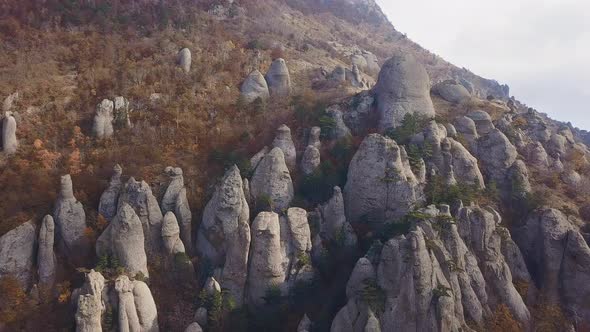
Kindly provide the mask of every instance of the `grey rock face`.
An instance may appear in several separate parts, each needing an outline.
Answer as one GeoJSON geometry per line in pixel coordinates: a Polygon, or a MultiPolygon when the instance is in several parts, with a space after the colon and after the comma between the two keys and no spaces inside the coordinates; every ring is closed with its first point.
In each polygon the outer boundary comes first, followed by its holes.
{"type": "Polygon", "coordinates": [[[351,136],[350,129],[346,125],[344,121],[342,112],[338,106],[332,106],[327,109],[326,112],[332,120],[334,125],[331,130],[332,132],[327,135],[333,139],[341,139],[346,138],[351,136]]]}
{"type": "Polygon", "coordinates": [[[481,188],[485,187],[483,176],[480,172],[477,159],[460,143],[450,138],[445,140],[449,143],[447,144],[442,144],[449,147],[449,151],[452,157],[452,162],[454,177],[460,182],[473,184],[481,188]]]}
{"type": "Polygon", "coordinates": [[[476,141],[479,136],[476,127],[475,122],[471,118],[464,116],[455,119],[455,127],[457,131],[468,143],[471,149],[476,146],[476,141]]]}
{"type": "Polygon", "coordinates": [[[257,201],[261,199],[269,199],[272,203],[274,211],[280,211],[288,207],[294,196],[294,191],[292,182],[289,171],[287,167],[282,149],[278,148],[274,148],[261,160],[256,169],[250,183],[252,198],[257,201]]]}
{"type": "Polygon", "coordinates": [[[144,243],[145,243],[142,222],[136,214],[132,207],[124,203],[119,209],[117,215],[97,240],[96,249],[97,256],[111,255],[118,258],[120,263],[129,274],[134,275],[141,272],[144,276],[149,277],[147,266],[147,258],[144,243]]]}
{"type": "Polygon", "coordinates": [[[131,113],[130,105],[129,101],[125,97],[119,96],[114,98],[114,124],[121,128],[131,128],[130,111],[131,113]]]}
{"type": "Polygon", "coordinates": [[[118,295],[118,325],[120,330],[129,332],[136,331],[141,331],[141,326],[138,315],[133,294],[133,285],[127,276],[123,275],[118,277],[115,282],[115,289],[118,295]]]}
{"type": "Polygon", "coordinates": [[[273,97],[286,97],[290,95],[291,91],[291,81],[289,72],[288,68],[284,59],[279,58],[273,61],[265,77],[269,88],[270,94],[273,97]]]}
{"type": "Polygon", "coordinates": [[[430,97],[430,81],[427,73],[423,66],[416,61],[412,56],[403,54],[395,56],[388,60],[381,69],[377,83],[373,90],[377,100],[377,107],[380,119],[378,128],[382,131],[399,126],[406,114],[412,114],[423,115],[429,117],[434,117],[435,113],[433,105],[430,97]]]}
{"type": "Polygon", "coordinates": [[[340,66],[336,66],[332,73],[331,73],[329,79],[336,83],[344,83],[346,80],[346,71],[344,67],[340,66]]]}
{"type": "Polygon", "coordinates": [[[197,309],[197,310],[194,317],[195,322],[196,322],[201,326],[206,327],[208,322],[207,323],[208,317],[208,313],[206,308],[202,307],[201,307],[197,309]]]}
{"type": "Polygon", "coordinates": [[[133,295],[139,321],[141,327],[141,331],[152,332],[158,332],[159,330],[156,305],[150,290],[148,286],[142,281],[135,280],[133,283],[133,295]]]}
{"type": "Polygon", "coordinates": [[[347,78],[351,83],[352,86],[358,88],[364,89],[367,88],[367,84],[363,78],[360,70],[358,66],[354,64],[352,65],[352,69],[349,73],[347,70],[347,78]]]}
{"type": "Polygon", "coordinates": [[[590,305],[587,300],[590,295],[590,250],[582,236],[559,210],[551,209],[543,209],[535,212],[526,220],[525,224],[515,230],[514,237],[524,256],[528,268],[536,284],[550,302],[555,303],[562,303],[567,310],[573,310],[581,321],[590,321],[590,305]]]}
{"type": "Polygon", "coordinates": [[[74,198],[72,181],[70,175],[65,175],[61,177],[60,193],[55,205],[54,214],[53,212],[59,241],[58,244],[64,254],[76,265],[84,264],[83,260],[90,249],[89,244],[84,234],[86,227],[86,217],[84,209],[81,202],[74,198]]]}
{"type": "Polygon", "coordinates": [[[285,159],[285,161],[289,169],[292,170],[296,169],[296,149],[293,142],[291,135],[291,131],[289,127],[285,125],[281,125],[277,130],[275,138],[272,144],[272,148],[280,148],[283,152],[285,159]]]}
{"type": "Polygon", "coordinates": [[[445,100],[452,103],[459,103],[469,99],[471,96],[471,94],[465,87],[454,80],[449,80],[436,84],[431,90],[445,100]]]}
{"type": "Polygon", "coordinates": [[[122,188],[122,184],[121,180],[122,170],[121,166],[117,164],[113,169],[113,174],[110,181],[109,186],[103,193],[100,199],[98,211],[107,221],[111,221],[117,213],[117,206],[120,192],[122,188]]]}
{"type": "Polygon", "coordinates": [[[29,221],[12,230],[0,237],[0,277],[4,277],[11,276],[15,278],[20,282],[22,286],[28,288],[31,284],[34,271],[35,246],[36,240],[36,230],[33,222],[29,221]]]}
{"type": "Polygon", "coordinates": [[[304,175],[310,175],[314,173],[321,163],[321,159],[320,152],[316,147],[312,145],[308,145],[303,154],[301,162],[301,169],[304,175]]]}
{"type": "Polygon", "coordinates": [[[162,235],[165,252],[169,255],[174,255],[180,253],[185,253],[185,248],[180,238],[180,230],[177,219],[173,212],[170,211],[165,214],[162,225],[162,235]]]}
{"type": "Polygon", "coordinates": [[[146,254],[149,256],[160,252],[162,246],[161,231],[163,216],[157,201],[149,185],[144,181],[138,182],[132,176],[125,185],[120,195],[118,207],[119,211],[124,204],[128,204],[135,212],[141,221],[145,243],[146,254]]]}
{"type": "Polygon", "coordinates": [[[270,152],[270,150],[268,146],[266,146],[263,148],[252,157],[251,156],[250,163],[252,169],[256,169],[261,160],[270,152]]]}
{"type": "Polygon", "coordinates": [[[329,241],[336,241],[341,234],[343,234],[345,247],[355,247],[357,243],[357,238],[352,227],[346,218],[344,204],[344,200],[341,189],[339,187],[335,187],[333,196],[330,200],[320,207],[321,217],[322,222],[320,231],[323,237],[329,241]]]}
{"type": "Polygon", "coordinates": [[[365,72],[372,74],[376,74],[380,72],[380,68],[377,57],[373,54],[367,51],[363,51],[356,54],[351,55],[351,60],[352,64],[365,72]]]}
{"type": "Polygon", "coordinates": [[[487,112],[479,110],[478,110],[469,113],[466,115],[474,121],[477,131],[480,136],[485,135],[491,132],[495,128],[491,118],[487,112]]]}
{"type": "Polygon", "coordinates": [[[402,149],[392,140],[377,134],[371,134],[365,138],[352,160],[349,167],[348,178],[344,193],[345,204],[348,220],[354,222],[365,218],[371,221],[377,221],[394,220],[405,215],[418,202],[422,200],[421,188],[409,165],[407,156],[402,154],[402,149]]]}
{"type": "Polygon", "coordinates": [[[502,132],[497,129],[493,129],[490,133],[482,137],[478,141],[478,157],[483,166],[484,171],[490,179],[496,182],[501,189],[506,183],[506,179],[507,171],[512,165],[516,161],[517,153],[516,149],[502,132]]]}
{"type": "Polygon", "coordinates": [[[103,290],[105,286],[105,278],[98,272],[91,270],[90,273],[86,274],[86,281],[77,300],[76,323],[76,332],[102,332],[102,314],[106,308],[102,296],[103,290]]]}
{"type": "Polygon", "coordinates": [[[539,142],[531,142],[527,147],[527,160],[531,164],[537,167],[541,168],[545,168],[549,166],[549,162],[548,155],[543,145],[539,142]]]}
{"type": "Polygon", "coordinates": [[[201,327],[197,322],[192,322],[185,330],[185,332],[201,332],[203,331],[201,327]]]}
{"type": "Polygon", "coordinates": [[[11,112],[6,112],[3,120],[2,133],[2,145],[3,151],[7,154],[12,154],[16,153],[18,146],[18,141],[16,137],[16,133],[17,127],[16,121],[11,112]]]}
{"type": "Polygon", "coordinates": [[[322,148],[321,147],[321,143],[320,139],[321,135],[321,128],[319,127],[312,127],[310,131],[309,136],[308,145],[314,146],[318,149],[322,148]]]}
{"type": "Polygon", "coordinates": [[[102,102],[97,105],[96,109],[96,113],[94,119],[93,131],[95,136],[99,139],[103,139],[110,138],[114,132],[113,128],[114,114],[114,103],[108,99],[104,99],[102,102]]]}
{"type": "Polygon", "coordinates": [[[241,89],[241,98],[247,103],[251,103],[257,99],[264,101],[268,99],[270,95],[269,89],[266,81],[264,77],[258,70],[253,70],[242,84],[241,89]]]}
{"type": "Polygon", "coordinates": [[[174,212],[180,228],[180,237],[188,253],[192,252],[192,216],[188,200],[186,194],[186,189],[184,183],[183,172],[181,168],[167,167],[165,173],[171,178],[161,203],[161,209],[164,214],[168,212],[174,212]]]}
{"type": "Polygon", "coordinates": [[[279,222],[279,217],[276,213],[270,212],[261,212],[256,218],[252,224],[252,243],[250,261],[248,272],[248,303],[252,305],[257,305],[264,304],[264,297],[269,289],[282,284],[286,278],[285,272],[282,266],[283,258],[281,255],[281,232],[279,222]]]}
{"type": "Polygon", "coordinates": [[[46,288],[50,289],[53,285],[55,281],[57,261],[54,250],[54,242],[55,226],[53,218],[49,215],[47,215],[43,219],[39,233],[38,244],[37,259],[39,282],[39,284],[46,288]]]}
{"type": "Polygon", "coordinates": [[[312,247],[311,234],[307,218],[307,212],[300,208],[290,208],[287,212],[287,217],[290,237],[291,241],[290,241],[293,248],[296,252],[310,252],[312,247]]]}
{"type": "Polygon", "coordinates": [[[559,134],[553,134],[547,144],[547,150],[552,157],[555,157],[559,155],[563,155],[562,156],[566,154],[566,149],[567,139],[563,136],[559,134]]]}
{"type": "Polygon", "coordinates": [[[178,64],[182,70],[186,73],[190,72],[192,60],[192,56],[191,52],[188,48],[184,48],[179,51],[178,56],[178,64]]]}
{"type": "Polygon", "coordinates": [[[205,208],[197,239],[197,248],[201,255],[218,267],[223,267],[221,282],[223,287],[229,290],[231,295],[238,305],[242,305],[244,298],[244,289],[246,281],[248,258],[250,243],[249,208],[243,190],[243,185],[239,170],[235,165],[225,174],[224,178],[205,208]]]}

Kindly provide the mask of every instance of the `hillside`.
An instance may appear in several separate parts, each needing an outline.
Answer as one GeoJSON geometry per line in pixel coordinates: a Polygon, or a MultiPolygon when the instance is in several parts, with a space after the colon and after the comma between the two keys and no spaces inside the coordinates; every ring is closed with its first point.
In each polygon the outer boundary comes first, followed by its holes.
{"type": "Polygon", "coordinates": [[[199,1],[112,0],[70,1],[0,0],[0,100],[4,100],[0,167],[0,331],[356,331],[585,331],[590,329],[590,242],[589,158],[587,133],[547,117],[511,96],[507,86],[446,62],[398,32],[372,0],[287,0],[199,1]]]}

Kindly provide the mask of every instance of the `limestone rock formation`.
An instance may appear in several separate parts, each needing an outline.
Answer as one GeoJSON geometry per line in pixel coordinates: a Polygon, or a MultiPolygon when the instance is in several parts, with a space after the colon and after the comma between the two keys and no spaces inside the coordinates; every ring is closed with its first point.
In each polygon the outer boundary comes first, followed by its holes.
{"type": "Polygon", "coordinates": [[[346,219],[344,204],[344,200],[341,189],[335,186],[332,198],[324,204],[320,206],[321,218],[320,232],[323,238],[329,241],[337,241],[343,234],[343,244],[348,247],[352,247],[356,246],[357,238],[350,223],[346,219]]]}
{"type": "Polygon", "coordinates": [[[296,149],[293,142],[291,135],[291,131],[289,127],[285,125],[281,125],[277,130],[275,138],[272,144],[272,148],[280,148],[283,152],[286,164],[290,170],[296,170],[296,149]]]}
{"type": "Polygon", "coordinates": [[[54,244],[55,226],[53,218],[49,215],[46,215],[43,220],[39,231],[38,244],[37,259],[39,283],[41,286],[47,289],[51,289],[54,285],[56,274],[56,267],[57,261],[54,249],[54,244]]]}
{"type": "Polygon", "coordinates": [[[250,159],[250,164],[252,169],[255,170],[260,162],[270,151],[269,147],[267,146],[266,146],[263,148],[250,159]]]}
{"type": "Polygon", "coordinates": [[[286,97],[290,95],[291,91],[291,81],[289,72],[288,68],[284,59],[279,58],[273,61],[265,77],[267,82],[271,97],[286,97]]]}
{"type": "Polygon", "coordinates": [[[201,327],[197,322],[193,322],[186,328],[184,332],[201,332],[203,331],[201,327]]]}
{"type": "Polygon", "coordinates": [[[467,142],[471,151],[476,151],[476,141],[479,137],[475,123],[471,118],[465,116],[461,116],[457,118],[456,117],[454,125],[456,129],[458,134],[460,134],[467,142]]]}
{"type": "Polygon", "coordinates": [[[534,281],[550,303],[561,303],[567,311],[574,312],[581,321],[590,321],[590,304],[587,300],[590,295],[590,249],[580,233],[567,219],[563,213],[555,209],[541,209],[536,211],[526,220],[522,226],[516,228],[514,232],[515,241],[524,255],[524,259],[534,281]]]}
{"type": "Polygon", "coordinates": [[[478,158],[482,165],[484,171],[490,180],[495,181],[500,188],[506,187],[506,177],[508,169],[511,167],[516,160],[517,154],[517,150],[503,133],[497,129],[493,129],[492,131],[478,140],[477,151],[478,158]]]}
{"type": "Polygon", "coordinates": [[[131,113],[130,105],[129,101],[125,97],[117,96],[114,100],[114,123],[117,127],[122,128],[131,128],[130,111],[131,113]]]}
{"type": "Polygon", "coordinates": [[[234,165],[226,173],[223,179],[205,208],[202,221],[199,227],[197,242],[197,246],[199,253],[216,267],[222,267],[221,283],[224,289],[228,289],[232,297],[239,307],[244,301],[244,289],[246,281],[248,258],[250,244],[249,207],[243,191],[243,185],[239,169],[234,165]]]}
{"type": "Polygon", "coordinates": [[[85,257],[91,248],[85,236],[86,222],[86,216],[82,203],[78,201],[74,196],[72,180],[70,175],[61,176],[60,193],[56,202],[53,214],[59,241],[58,245],[62,253],[66,255],[74,265],[80,265],[84,264],[85,257]]]}
{"type": "Polygon", "coordinates": [[[179,51],[178,56],[178,64],[182,70],[186,73],[190,72],[192,60],[192,56],[191,52],[188,48],[184,48],[179,51]]]}
{"type": "Polygon", "coordinates": [[[271,212],[261,212],[256,218],[252,224],[252,242],[249,267],[248,270],[248,303],[251,305],[259,305],[264,304],[264,298],[267,292],[271,287],[275,287],[282,284],[286,278],[285,272],[282,266],[283,259],[281,255],[281,233],[278,214],[271,212]]]}
{"type": "Polygon", "coordinates": [[[165,214],[162,225],[162,234],[164,249],[167,254],[172,255],[181,253],[185,253],[185,248],[180,238],[180,230],[177,219],[173,212],[170,211],[165,214]]]}
{"type": "Polygon", "coordinates": [[[33,221],[24,223],[0,237],[0,278],[10,276],[15,278],[20,282],[23,287],[28,288],[31,284],[34,271],[35,248],[36,240],[36,230],[33,221]]]}
{"type": "Polygon", "coordinates": [[[120,192],[122,188],[122,184],[121,180],[122,170],[121,166],[117,164],[113,169],[113,174],[110,181],[109,186],[103,193],[100,198],[99,206],[98,210],[99,214],[103,216],[107,221],[111,221],[117,213],[117,208],[120,192]]]}
{"type": "Polygon", "coordinates": [[[249,74],[249,75],[243,83],[240,90],[241,92],[241,98],[247,103],[251,103],[258,99],[264,101],[268,99],[270,95],[269,88],[266,81],[264,77],[258,70],[255,70],[249,74]]]}
{"type": "Polygon", "coordinates": [[[474,121],[477,131],[478,135],[482,136],[487,134],[491,132],[495,127],[490,116],[487,112],[481,110],[477,110],[471,112],[467,114],[467,118],[468,117],[474,121]]]}
{"type": "Polygon", "coordinates": [[[282,149],[278,148],[274,148],[267,154],[263,158],[258,165],[250,182],[252,199],[256,201],[261,200],[269,200],[269,203],[272,203],[273,210],[280,211],[288,207],[294,196],[294,192],[293,185],[289,171],[287,167],[282,149]]]}
{"type": "Polygon", "coordinates": [[[314,173],[321,163],[321,157],[319,149],[313,145],[308,145],[305,150],[301,162],[301,171],[306,175],[310,175],[314,173]]]}
{"type": "Polygon", "coordinates": [[[133,285],[127,276],[123,275],[118,277],[115,282],[115,289],[118,295],[118,326],[121,331],[141,331],[142,327],[141,326],[137,311],[133,294],[133,285]]]}
{"type": "Polygon", "coordinates": [[[141,331],[152,332],[158,332],[159,330],[157,312],[156,304],[149,288],[144,282],[137,280],[133,281],[133,293],[134,301],[141,328],[141,331]]]}
{"type": "Polygon", "coordinates": [[[170,182],[162,199],[161,205],[161,209],[164,214],[168,212],[174,212],[180,228],[180,237],[188,254],[192,252],[192,215],[187,197],[184,181],[183,172],[181,168],[167,167],[165,172],[170,178],[170,182]]]}
{"type": "Polygon", "coordinates": [[[469,99],[471,97],[471,93],[461,84],[454,80],[447,80],[437,84],[433,86],[432,91],[438,95],[445,100],[452,103],[459,103],[469,99]]]}
{"type": "Polygon", "coordinates": [[[541,169],[549,167],[549,162],[548,155],[543,145],[539,142],[533,142],[528,144],[526,150],[527,154],[527,161],[531,164],[541,169]]]}
{"type": "Polygon", "coordinates": [[[351,131],[346,125],[343,118],[343,114],[338,105],[327,108],[326,112],[331,119],[333,123],[333,127],[331,128],[331,132],[326,133],[329,138],[336,139],[343,139],[351,136],[351,131]]]}
{"type": "Polygon", "coordinates": [[[129,273],[134,276],[138,273],[142,273],[145,277],[149,277],[147,266],[147,258],[144,246],[145,243],[142,223],[131,206],[123,202],[115,217],[98,239],[96,245],[96,252],[98,257],[109,255],[117,258],[122,266],[129,273]]]}
{"type": "Polygon", "coordinates": [[[83,286],[77,299],[77,309],[75,317],[76,323],[76,332],[102,332],[102,314],[105,310],[105,304],[102,296],[105,285],[105,278],[98,272],[92,270],[85,276],[86,280],[84,286],[83,286]]]}
{"type": "Polygon", "coordinates": [[[377,57],[373,53],[363,50],[350,56],[352,64],[365,72],[372,74],[376,74],[379,73],[380,69],[379,63],[377,57]]]}
{"type": "Polygon", "coordinates": [[[383,131],[400,125],[405,115],[410,114],[422,115],[428,117],[434,117],[435,113],[433,105],[430,97],[430,81],[427,73],[423,66],[416,61],[411,55],[405,54],[394,56],[385,63],[380,72],[378,80],[373,90],[377,100],[377,108],[379,116],[379,129],[383,131]]]}
{"type": "Polygon", "coordinates": [[[309,145],[313,146],[320,150],[321,146],[320,138],[321,136],[321,128],[319,127],[312,127],[309,134],[308,145],[309,145]]]}
{"type": "Polygon", "coordinates": [[[141,221],[143,232],[146,253],[150,258],[152,254],[160,253],[162,245],[161,230],[163,215],[161,210],[155,197],[152,193],[150,186],[144,181],[138,182],[132,176],[124,186],[119,198],[118,211],[125,203],[132,207],[141,221]]]}
{"type": "Polygon", "coordinates": [[[402,154],[403,149],[398,146],[396,142],[378,134],[371,134],[365,138],[349,165],[348,178],[344,192],[344,196],[347,219],[354,222],[364,219],[380,223],[390,220],[394,220],[405,215],[413,208],[416,203],[422,201],[422,191],[416,178],[409,166],[407,156],[402,154]]]}
{"type": "Polygon", "coordinates": [[[17,124],[15,119],[11,112],[6,112],[3,120],[2,131],[2,147],[3,151],[7,154],[12,154],[16,153],[18,146],[18,141],[16,136],[17,124]]]}
{"type": "Polygon", "coordinates": [[[480,172],[477,159],[460,143],[450,138],[443,141],[443,151],[447,146],[452,158],[453,173],[458,182],[473,184],[480,188],[484,188],[485,186],[483,176],[480,172]]]}
{"type": "Polygon", "coordinates": [[[96,113],[94,119],[93,132],[96,138],[103,139],[110,138],[114,132],[113,128],[114,114],[114,103],[108,99],[104,99],[102,102],[97,105],[96,109],[96,113]]]}

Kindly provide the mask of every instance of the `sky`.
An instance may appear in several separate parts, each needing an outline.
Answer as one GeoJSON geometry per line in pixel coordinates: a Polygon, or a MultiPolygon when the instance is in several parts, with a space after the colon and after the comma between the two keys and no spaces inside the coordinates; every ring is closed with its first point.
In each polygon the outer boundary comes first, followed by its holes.
{"type": "Polygon", "coordinates": [[[465,67],[480,76],[493,79],[510,86],[512,95],[522,102],[561,121],[569,122],[583,129],[590,130],[590,0],[496,0],[492,1],[474,0],[376,0],[397,30],[404,33],[414,41],[459,67],[465,67]]]}

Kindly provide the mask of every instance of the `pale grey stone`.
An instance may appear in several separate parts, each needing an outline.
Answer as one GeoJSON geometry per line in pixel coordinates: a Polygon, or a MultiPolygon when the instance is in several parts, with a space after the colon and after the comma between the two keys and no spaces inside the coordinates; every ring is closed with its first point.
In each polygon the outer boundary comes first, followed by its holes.
{"type": "Polygon", "coordinates": [[[272,204],[273,211],[279,211],[288,208],[294,196],[294,190],[290,174],[286,164],[282,149],[278,148],[274,148],[261,160],[255,171],[250,183],[252,198],[257,201],[261,199],[269,199],[272,204]]]}
{"type": "Polygon", "coordinates": [[[185,248],[180,238],[180,230],[177,219],[173,212],[170,211],[165,214],[162,225],[162,235],[164,248],[165,252],[169,255],[175,255],[181,253],[185,253],[185,248]]]}
{"type": "Polygon", "coordinates": [[[191,52],[188,48],[184,48],[179,51],[178,56],[178,64],[182,70],[186,73],[190,72],[192,60],[192,56],[191,52]]]}
{"type": "Polygon", "coordinates": [[[301,171],[306,175],[311,175],[317,170],[321,163],[321,159],[320,152],[317,147],[312,145],[308,145],[303,154],[301,162],[301,171]]]}
{"type": "Polygon", "coordinates": [[[94,119],[93,132],[96,138],[101,139],[111,138],[114,132],[113,128],[114,114],[114,102],[107,99],[105,99],[97,105],[96,109],[96,113],[94,119]]]}
{"type": "Polygon", "coordinates": [[[56,274],[56,267],[57,261],[54,249],[54,244],[55,226],[53,218],[49,215],[46,215],[43,220],[40,228],[38,241],[37,262],[38,268],[39,284],[46,289],[51,289],[54,285],[56,274]]]}
{"type": "Polygon", "coordinates": [[[454,80],[447,80],[437,84],[433,86],[432,91],[439,96],[445,100],[452,103],[460,103],[467,100],[471,99],[471,94],[465,87],[454,80]]]}
{"type": "Polygon", "coordinates": [[[293,142],[291,135],[291,131],[289,127],[285,125],[281,125],[277,130],[275,138],[272,144],[272,148],[280,148],[283,152],[286,164],[290,170],[295,170],[296,166],[296,149],[293,142]]]}
{"type": "Polygon", "coordinates": [[[165,214],[168,212],[174,212],[176,218],[177,218],[180,229],[180,236],[184,247],[188,253],[192,253],[192,216],[188,200],[186,194],[186,189],[184,182],[183,172],[181,168],[176,167],[167,167],[164,172],[169,176],[170,181],[160,204],[162,212],[165,214]]]}
{"type": "Polygon", "coordinates": [[[158,332],[159,330],[156,304],[148,286],[143,282],[136,279],[133,283],[133,294],[135,306],[142,332],[158,332]]]}
{"type": "Polygon", "coordinates": [[[92,270],[86,274],[86,281],[80,292],[81,293],[76,299],[77,309],[75,317],[76,323],[76,332],[102,332],[102,315],[105,310],[105,305],[102,296],[103,290],[105,287],[105,278],[98,272],[92,270]]]}
{"type": "Polygon", "coordinates": [[[288,68],[284,59],[279,58],[273,61],[265,77],[269,88],[270,94],[273,97],[288,97],[291,92],[291,81],[289,72],[288,68]]]}
{"type": "Polygon", "coordinates": [[[53,214],[59,241],[58,245],[62,253],[66,255],[74,265],[83,265],[87,254],[91,249],[88,240],[85,236],[86,222],[86,217],[84,209],[81,202],[74,198],[72,181],[70,175],[63,175],[61,179],[59,196],[56,202],[53,214]]]}
{"type": "Polygon", "coordinates": [[[342,237],[345,246],[350,247],[356,246],[357,242],[357,238],[350,223],[346,219],[344,204],[344,200],[341,189],[338,187],[334,187],[333,197],[327,202],[320,206],[321,217],[321,233],[323,237],[330,241],[335,241],[342,237]]]}
{"type": "Polygon", "coordinates": [[[3,120],[2,135],[2,144],[3,151],[7,154],[13,154],[17,152],[18,146],[18,141],[16,135],[17,128],[17,124],[15,119],[11,112],[6,112],[3,120]]]}
{"type": "Polygon", "coordinates": [[[480,110],[476,110],[467,114],[467,117],[471,118],[474,122],[477,130],[477,133],[481,136],[485,135],[491,132],[495,127],[490,116],[487,112],[480,110]]]}
{"type": "Polygon", "coordinates": [[[109,186],[103,193],[100,198],[99,206],[98,210],[99,214],[103,216],[109,222],[113,219],[117,212],[117,208],[120,192],[122,188],[122,184],[121,180],[122,170],[121,166],[117,164],[113,169],[113,174],[110,181],[109,186]]]}
{"type": "Polygon", "coordinates": [[[270,97],[269,88],[266,81],[264,77],[258,70],[255,70],[250,73],[246,79],[242,84],[240,91],[241,91],[241,98],[247,103],[251,103],[258,99],[262,101],[266,100],[270,97]]]}
{"type": "Polygon", "coordinates": [[[6,277],[10,276],[15,278],[20,282],[22,287],[29,288],[31,284],[35,266],[34,264],[36,240],[36,229],[33,221],[28,221],[13,229],[0,237],[0,277],[6,277]]]}

